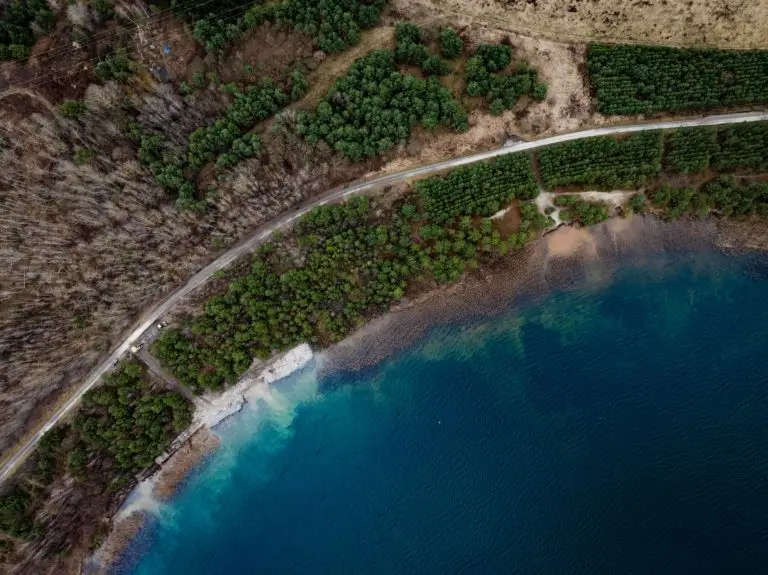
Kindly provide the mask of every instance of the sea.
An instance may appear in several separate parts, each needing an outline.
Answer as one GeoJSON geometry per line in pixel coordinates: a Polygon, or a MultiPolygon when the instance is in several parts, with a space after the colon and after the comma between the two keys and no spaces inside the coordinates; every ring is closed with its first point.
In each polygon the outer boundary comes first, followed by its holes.
{"type": "Polygon", "coordinates": [[[500,312],[438,324],[387,359],[362,369],[328,372],[320,362],[277,383],[269,393],[218,428],[222,446],[190,475],[174,498],[156,508],[113,572],[128,575],[297,574],[747,574],[768,572],[768,264],[757,255],[723,255],[715,250],[667,250],[639,258],[627,257],[597,281],[586,276],[538,294],[510,299],[500,312]]]}

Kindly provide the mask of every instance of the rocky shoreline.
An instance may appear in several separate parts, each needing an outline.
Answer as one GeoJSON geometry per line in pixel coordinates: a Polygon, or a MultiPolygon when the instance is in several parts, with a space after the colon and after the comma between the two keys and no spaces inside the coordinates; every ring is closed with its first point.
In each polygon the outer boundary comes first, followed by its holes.
{"type": "MultiPolygon", "coordinates": [[[[615,218],[592,228],[560,227],[520,252],[510,254],[503,261],[469,274],[462,281],[433,290],[392,307],[390,312],[373,320],[343,341],[324,351],[320,378],[335,371],[355,371],[373,366],[405,348],[423,335],[429,328],[474,316],[491,316],[509,307],[518,297],[534,297],[553,289],[567,289],[577,278],[597,274],[610,282],[611,269],[622,257],[643,255],[665,250],[735,249],[737,243],[746,249],[768,246],[764,239],[743,242],[743,229],[734,225],[688,219],[669,223],[654,217],[615,218]],[[742,237],[734,238],[734,229],[741,229],[742,237]]],[[[209,394],[199,399],[192,426],[177,438],[169,452],[157,458],[158,471],[144,481],[151,485],[151,498],[161,501],[172,497],[189,473],[207,456],[215,451],[219,442],[214,430],[216,425],[239,412],[247,401],[256,401],[263,396],[264,388],[308,365],[315,358],[309,344],[302,344],[265,362],[257,360],[233,387],[220,394],[209,394]]],[[[109,566],[118,560],[131,540],[138,533],[146,517],[146,509],[131,508],[131,497],[128,498],[115,519],[112,533],[90,560],[86,573],[106,573],[109,566]]]]}
{"type": "Polygon", "coordinates": [[[151,474],[140,482],[123,503],[113,519],[113,525],[109,535],[94,554],[84,563],[82,572],[86,574],[107,574],[112,565],[119,560],[133,538],[137,535],[147,519],[148,512],[175,494],[188,475],[203,459],[211,454],[218,448],[220,441],[215,432],[215,427],[231,416],[239,412],[248,401],[257,401],[260,396],[259,390],[271,385],[308,365],[314,357],[311,347],[305,343],[265,361],[255,360],[251,367],[234,386],[219,394],[210,393],[198,398],[192,425],[176,438],[169,449],[155,460],[157,466],[151,474]]]}

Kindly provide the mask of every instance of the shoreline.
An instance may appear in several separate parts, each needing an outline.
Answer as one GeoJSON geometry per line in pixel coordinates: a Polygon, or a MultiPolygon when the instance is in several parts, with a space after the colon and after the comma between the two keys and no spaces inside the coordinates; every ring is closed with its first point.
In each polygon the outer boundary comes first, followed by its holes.
{"type": "Polygon", "coordinates": [[[303,343],[265,361],[256,359],[235,385],[218,394],[209,393],[198,398],[192,424],[174,439],[168,450],[155,459],[155,464],[130,492],[112,518],[112,525],[106,539],[93,554],[84,561],[82,573],[90,575],[105,574],[119,561],[131,542],[145,525],[151,512],[174,496],[192,471],[218,448],[220,440],[214,429],[229,418],[241,411],[247,402],[257,402],[265,390],[278,381],[303,369],[314,360],[314,353],[308,344],[303,343]]]}
{"type": "MultiPolygon", "coordinates": [[[[318,378],[371,368],[413,344],[431,329],[472,318],[488,317],[502,313],[523,299],[540,297],[554,290],[570,288],[580,277],[607,282],[618,264],[628,256],[639,257],[667,251],[696,252],[711,250],[734,252],[768,249],[768,241],[748,242],[733,232],[743,228],[737,222],[724,227],[712,220],[684,220],[665,222],[654,216],[635,216],[628,218],[612,218],[590,229],[564,225],[543,235],[519,252],[511,253],[491,266],[472,271],[456,283],[444,285],[392,306],[389,311],[373,319],[342,341],[324,350],[322,365],[318,365],[318,378]]],[[[148,518],[149,507],[130,509],[132,498],[145,486],[154,504],[173,498],[191,471],[216,451],[219,443],[214,427],[241,411],[246,402],[258,400],[265,388],[309,365],[316,357],[309,345],[305,343],[263,362],[257,359],[235,385],[220,394],[208,394],[199,398],[193,424],[176,438],[168,451],[157,458],[155,470],[136,487],[120,506],[107,539],[84,565],[83,573],[105,573],[116,564],[148,518]]]]}

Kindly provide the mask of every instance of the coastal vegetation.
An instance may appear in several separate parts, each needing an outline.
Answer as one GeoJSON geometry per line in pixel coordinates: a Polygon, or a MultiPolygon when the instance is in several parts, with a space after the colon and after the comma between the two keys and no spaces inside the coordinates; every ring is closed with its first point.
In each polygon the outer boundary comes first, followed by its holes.
{"type": "Polygon", "coordinates": [[[591,202],[581,199],[580,196],[564,194],[555,196],[554,202],[555,206],[562,208],[559,213],[560,219],[565,222],[577,222],[583,226],[587,226],[594,225],[608,219],[609,215],[607,209],[603,204],[596,202],[591,202]]]}
{"type": "Polygon", "coordinates": [[[768,183],[741,179],[730,176],[722,176],[714,180],[707,182],[698,188],[694,187],[674,187],[668,184],[664,184],[649,194],[649,199],[652,204],[661,210],[666,219],[676,219],[686,213],[704,218],[712,212],[722,216],[734,216],[738,217],[751,215],[768,216],[768,183]]]}
{"type": "Polygon", "coordinates": [[[19,544],[29,545],[37,554],[65,553],[85,535],[93,536],[98,533],[98,520],[104,513],[112,498],[132,483],[135,474],[152,465],[154,459],[164,451],[175,437],[191,423],[193,405],[179,393],[166,390],[152,380],[140,364],[126,360],[104,377],[99,385],[85,394],[72,423],[53,428],[44,435],[38,445],[31,464],[15,481],[15,485],[0,496],[0,530],[19,544]],[[58,504],[52,508],[51,501],[55,498],[58,504]]]}
{"type": "Polygon", "coordinates": [[[525,200],[537,195],[527,155],[516,155],[493,163],[456,171],[447,178],[428,178],[387,213],[376,215],[367,197],[358,197],[341,204],[317,208],[298,221],[293,240],[284,237],[280,245],[268,243],[259,250],[246,276],[231,283],[225,293],[208,300],[202,314],[180,329],[168,329],[153,345],[152,350],[177,379],[196,390],[219,389],[234,382],[250,365],[253,357],[265,358],[277,350],[284,350],[306,340],[318,346],[339,341],[372,316],[385,311],[417,284],[457,281],[467,269],[521,247],[551,221],[531,203],[519,204],[520,223],[516,231],[503,235],[490,219],[483,218],[514,199],[525,200]],[[448,194],[455,189],[465,193],[457,200],[448,194]],[[474,183],[480,186],[481,194],[471,192],[474,183]]]}
{"type": "Polygon", "coordinates": [[[589,79],[597,99],[599,112],[606,115],[647,113],[756,104],[768,101],[768,51],[734,51],[707,49],[683,49],[660,46],[605,44],[592,44],[588,46],[587,63],[589,79]]]}

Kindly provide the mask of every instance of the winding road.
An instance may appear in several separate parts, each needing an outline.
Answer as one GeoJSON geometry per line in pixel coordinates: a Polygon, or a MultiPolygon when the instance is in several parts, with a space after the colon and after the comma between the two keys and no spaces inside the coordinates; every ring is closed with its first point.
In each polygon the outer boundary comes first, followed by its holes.
{"type": "Polygon", "coordinates": [[[466,156],[371,179],[351,186],[335,188],[281,216],[268,222],[257,231],[195,274],[182,286],[154,308],[146,313],[140,322],[108,357],[90,373],[84,381],[63,404],[59,406],[46,423],[36,430],[0,467],[0,482],[6,481],[34,449],[42,435],[71,412],[85,393],[93,387],[108,370],[157,322],[179,301],[211,278],[216,272],[225,268],[241,256],[252,251],[274,232],[288,226],[315,207],[341,200],[347,197],[407,180],[420,178],[446,170],[508,154],[540,148],[555,144],[593,137],[665,129],[700,126],[712,126],[768,120],[768,112],[761,111],[707,116],[689,119],[597,128],[559,135],[528,142],[521,142],[495,150],[466,156]]]}

